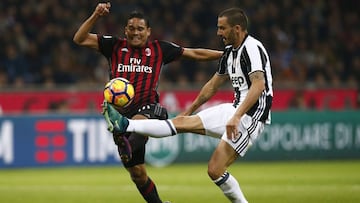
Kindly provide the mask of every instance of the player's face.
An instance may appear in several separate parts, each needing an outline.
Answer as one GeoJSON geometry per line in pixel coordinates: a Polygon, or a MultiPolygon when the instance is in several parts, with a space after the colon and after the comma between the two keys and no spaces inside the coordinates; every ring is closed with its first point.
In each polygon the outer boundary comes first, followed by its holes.
{"type": "Polygon", "coordinates": [[[238,33],[238,29],[239,25],[233,26],[230,25],[227,21],[227,17],[219,17],[217,27],[218,27],[217,31],[217,35],[221,37],[225,45],[231,45],[236,46],[240,45],[239,40],[238,33]]]}
{"type": "Polygon", "coordinates": [[[125,34],[128,41],[131,46],[136,47],[143,47],[148,39],[149,35],[150,37],[151,30],[150,28],[146,26],[146,23],[144,19],[135,18],[131,18],[133,19],[128,20],[127,26],[125,28],[125,34]]]}

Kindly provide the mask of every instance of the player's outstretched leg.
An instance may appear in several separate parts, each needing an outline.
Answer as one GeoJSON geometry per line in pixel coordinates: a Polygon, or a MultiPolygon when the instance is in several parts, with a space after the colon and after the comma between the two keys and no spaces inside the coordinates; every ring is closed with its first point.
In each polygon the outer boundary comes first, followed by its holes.
{"type": "Polygon", "coordinates": [[[152,119],[139,119],[135,120],[129,119],[122,115],[111,105],[104,101],[103,106],[103,114],[108,125],[108,130],[113,133],[117,135],[118,134],[122,135],[126,132],[132,132],[146,136],[155,137],[157,138],[171,136],[177,134],[177,129],[173,123],[170,119],[166,120],[152,119]]]}
{"type": "Polygon", "coordinates": [[[120,134],[125,133],[129,123],[128,119],[120,114],[113,106],[104,101],[103,106],[102,104],[103,111],[102,113],[107,123],[109,131],[115,134],[120,134]]]}

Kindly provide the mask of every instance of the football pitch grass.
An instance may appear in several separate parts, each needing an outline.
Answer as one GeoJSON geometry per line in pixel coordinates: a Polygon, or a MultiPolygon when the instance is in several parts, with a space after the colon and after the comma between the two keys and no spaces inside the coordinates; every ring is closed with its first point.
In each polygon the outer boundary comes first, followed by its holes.
{"type": "MultiPolygon", "coordinates": [[[[237,162],[229,168],[229,172],[237,178],[246,196],[250,203],[277,202],[300,203],[347,203],[360,202],[360,159],[350,161],[332,161],[266,162],[237,162]]],[[[131,181],[125,169],[120,166],[104,167],[74,167],[29,169],[0,169],[0,203],[140,203],[144,202],[131,181]]],[[[176,164],[161,168],[148,167],[148,173],[156,183],[162,199],[171,201],[173,203],[217,203],[228,202],[219,189],[210,180],[207,175],[207,163],[199,164],[176,164]]]]}

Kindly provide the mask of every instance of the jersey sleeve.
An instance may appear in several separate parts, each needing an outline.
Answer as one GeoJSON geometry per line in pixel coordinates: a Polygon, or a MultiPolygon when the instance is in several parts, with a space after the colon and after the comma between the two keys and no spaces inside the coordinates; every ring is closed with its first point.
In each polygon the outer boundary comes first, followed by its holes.
{"type": "Polygon", "coordinates": [[[231,46],[228,46],[227,48],[226,46],[222,56],[221,57],[218,63],[218,68],[217,72],[219,75],[223,75],[228,74],[227,65],[227,60],[231,51],[231,46]]]}
{"type": "Polygon", "coordinates": [[[264,64],[263,63],[263,58],[261,53],[263,53],[263,50],[257,44],[253,43],[248,43],[250,44],[246,45],[246,49],[248,53],[248,56],[250,61],[251,67],[250,67],[251,69],[248,74],[251,74],[252,72],[259,71],[264,71],[263,68],[264,64]]]}
{"type": "Polygon", "coordinates": [[[104,56],[108,58],[111,57],[112,52],[114,44],[115,44],[118,39],[116,37],[105,35],[98,35],[99,50],[104,56]]]}
{"type": "Polygon", "coordinates": [[[163,56],[163,60],[164,64],[166,64],[176,60],[177,59],[183,54],[184,48],[174,43],[165,41],[159,41],[160,46],[162,50],[163,56]]]}

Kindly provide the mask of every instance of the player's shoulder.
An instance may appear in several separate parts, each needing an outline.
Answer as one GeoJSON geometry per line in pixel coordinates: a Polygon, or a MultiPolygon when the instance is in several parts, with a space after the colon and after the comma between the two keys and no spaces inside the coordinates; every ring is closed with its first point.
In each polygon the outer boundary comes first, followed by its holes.
{"type": "Polygon", "coordinates": [[[126,38],[122,38],[117,36],[109,35],[98,35],[98,39],[100,39],[100,41],[109,42],[115,43],[119,43],[126,42],[126,38]]]}
{"type": "Polygon", "coordinates": [[[180,47],[181,46],[173,42],[165,40],[157,40],[159,44],[164,45],[168,45],[176,47],[180,47]]]}
{"type": "Polygon", "coordinates": [[[262,45],[262,42],[254,37],[250,35],[248,35],[245,40],[244,43],[245,46],[258,45],[262,45]]]}
{"type": "Polygon", "coordinates": [[[153,45],[158,44],[162,50],[167,50],[178,49],[176,50],[180,49],[183,49],[183,47],[173,42],[165,40],[153,40],[149,43],[153,43],[153,45]]]}
{"type": "Polygon", "coordinates": [[[112,35],[108,35],[104,34],[106,35],[98,35],[98,37],[105,39],[122,39],[120,37],[112,35]]]}

